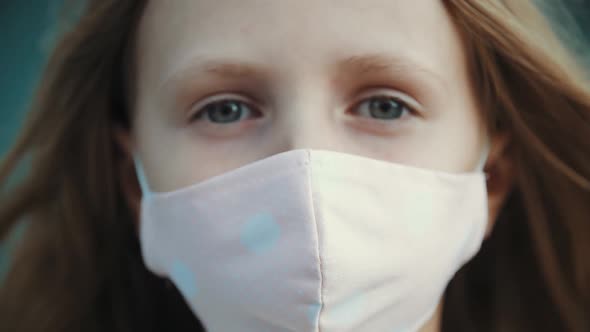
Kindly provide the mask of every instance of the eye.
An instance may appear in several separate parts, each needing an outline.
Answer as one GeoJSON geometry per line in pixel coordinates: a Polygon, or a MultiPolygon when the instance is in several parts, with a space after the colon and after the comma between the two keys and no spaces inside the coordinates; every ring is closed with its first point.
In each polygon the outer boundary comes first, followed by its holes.
{"type": "Polygon", "coordinates": [[[255,116],[260,114],[255,111],[246,103],[242,101],[234,99],[225,99],[222,100],[211,102],[200,109],[191,117],[191,121],[204,120],[217,124],[228,124],[238,122],[255,116]]]}
{"type": "Polygon", "coordinates": [[[413,109],[398,97],[382,95],[378,95],[366,99],[356,105],[353,113],[366,117],[370,117],[379,120],[397,120],[405,115],[413,113],[413,109]]]}

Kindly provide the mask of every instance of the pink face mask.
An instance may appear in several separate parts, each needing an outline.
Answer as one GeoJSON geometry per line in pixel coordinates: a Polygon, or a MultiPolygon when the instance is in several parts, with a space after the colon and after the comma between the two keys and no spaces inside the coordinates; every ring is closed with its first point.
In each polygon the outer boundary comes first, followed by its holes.
{"type": "Polygon", "coordinates": [[[158,275],[170,278],[209,332],[344,331],[380,332],[415,331],[431,318],[447,284],[459,268],[476,254],[483,240],[487,222],[487,197],[485,175],[479,170],[473,173],[452,174],[416,168],[342,153],[317,150],[294,150],[272,156],[188,187],[171,192],[151,192],[143,176],[141,164],[135,159],[144,194],[141,213],[141,242],[144,259],[149,269],[158,275]]]}

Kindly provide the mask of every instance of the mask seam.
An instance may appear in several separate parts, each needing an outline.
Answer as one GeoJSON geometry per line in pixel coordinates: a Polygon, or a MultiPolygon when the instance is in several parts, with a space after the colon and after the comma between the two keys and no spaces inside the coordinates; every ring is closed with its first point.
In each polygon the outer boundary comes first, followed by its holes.
{"type": "Polygon", "coordinates": [[[324,277],[323,270],[322,257],[320,247],[320,234],[319,227],[316,216],[317,210],[317,206],[313,190],[313,186],[312,177],[313,166],[311,162],[311,152],[307,149],[308,179],[308,188],[311,202],[313,210],[312,216],[315,227],[317,243],[317,258],[318,258],[320,285],[319,284],[320,296],[320,307],[318,311],[317,318],[317,332],[321,332],[320,325],[320,318],[324,308],[324,277]]]}

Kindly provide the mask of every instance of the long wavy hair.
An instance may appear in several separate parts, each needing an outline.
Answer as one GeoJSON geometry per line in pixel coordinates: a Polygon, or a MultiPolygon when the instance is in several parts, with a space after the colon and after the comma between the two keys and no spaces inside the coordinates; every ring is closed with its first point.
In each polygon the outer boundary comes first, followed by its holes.
{"type": "MultiPolygon", "coordinates": [[[[49,59],[26,123],[16,143],[0,165],[0,238],[6,238],[17,223],[26,221],[26,231],[18,247],[10,270],[0,290],[0,330],[5,331],[145,331],[204,331],[174,286],[148,272],[142,261],[132,213],[123,196],[119,165],[125,156],[113,138],[117,127],[131,128],[129,113],[133,107],[134,54],[136,30],[147,0],[89,0],[76,25],[61,37],[49,59]],[[25,162],[29,170],[17,181],[9,181],[25,162]]],[[[456,274],[446,291],[442,325],[443,331],[590,331],[590,93],[586,73],[562,44],[539,9],[529,0],[442,0],[463,39],[473,86],[483,115],[491,132],[508,134],[510,138],[508,153],[513,163],[515,184],[500,214],[494,231],[477,256],[456,274]]]]}

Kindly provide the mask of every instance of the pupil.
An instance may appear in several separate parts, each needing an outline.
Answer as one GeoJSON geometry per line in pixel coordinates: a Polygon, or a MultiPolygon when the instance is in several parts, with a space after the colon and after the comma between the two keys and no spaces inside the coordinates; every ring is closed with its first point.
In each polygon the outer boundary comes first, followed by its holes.
{"type": "Polygon", "coordinates": [[[378,99],[374,99],[371,103],[371,115],[376,118],[383,119],[395,119],[400,117],[403,113],[403,109],[400,104],[395,100],[391,98],[380,98],[378,99]]]}
{"type": "Polygon", "coordinates": [[[240,119],[240,106],[235,102],[226,102],[222,103],[215,104],[210,110],[209,115],[211,121],[218,123],[224,123],[233,122],[240,119]]]}

